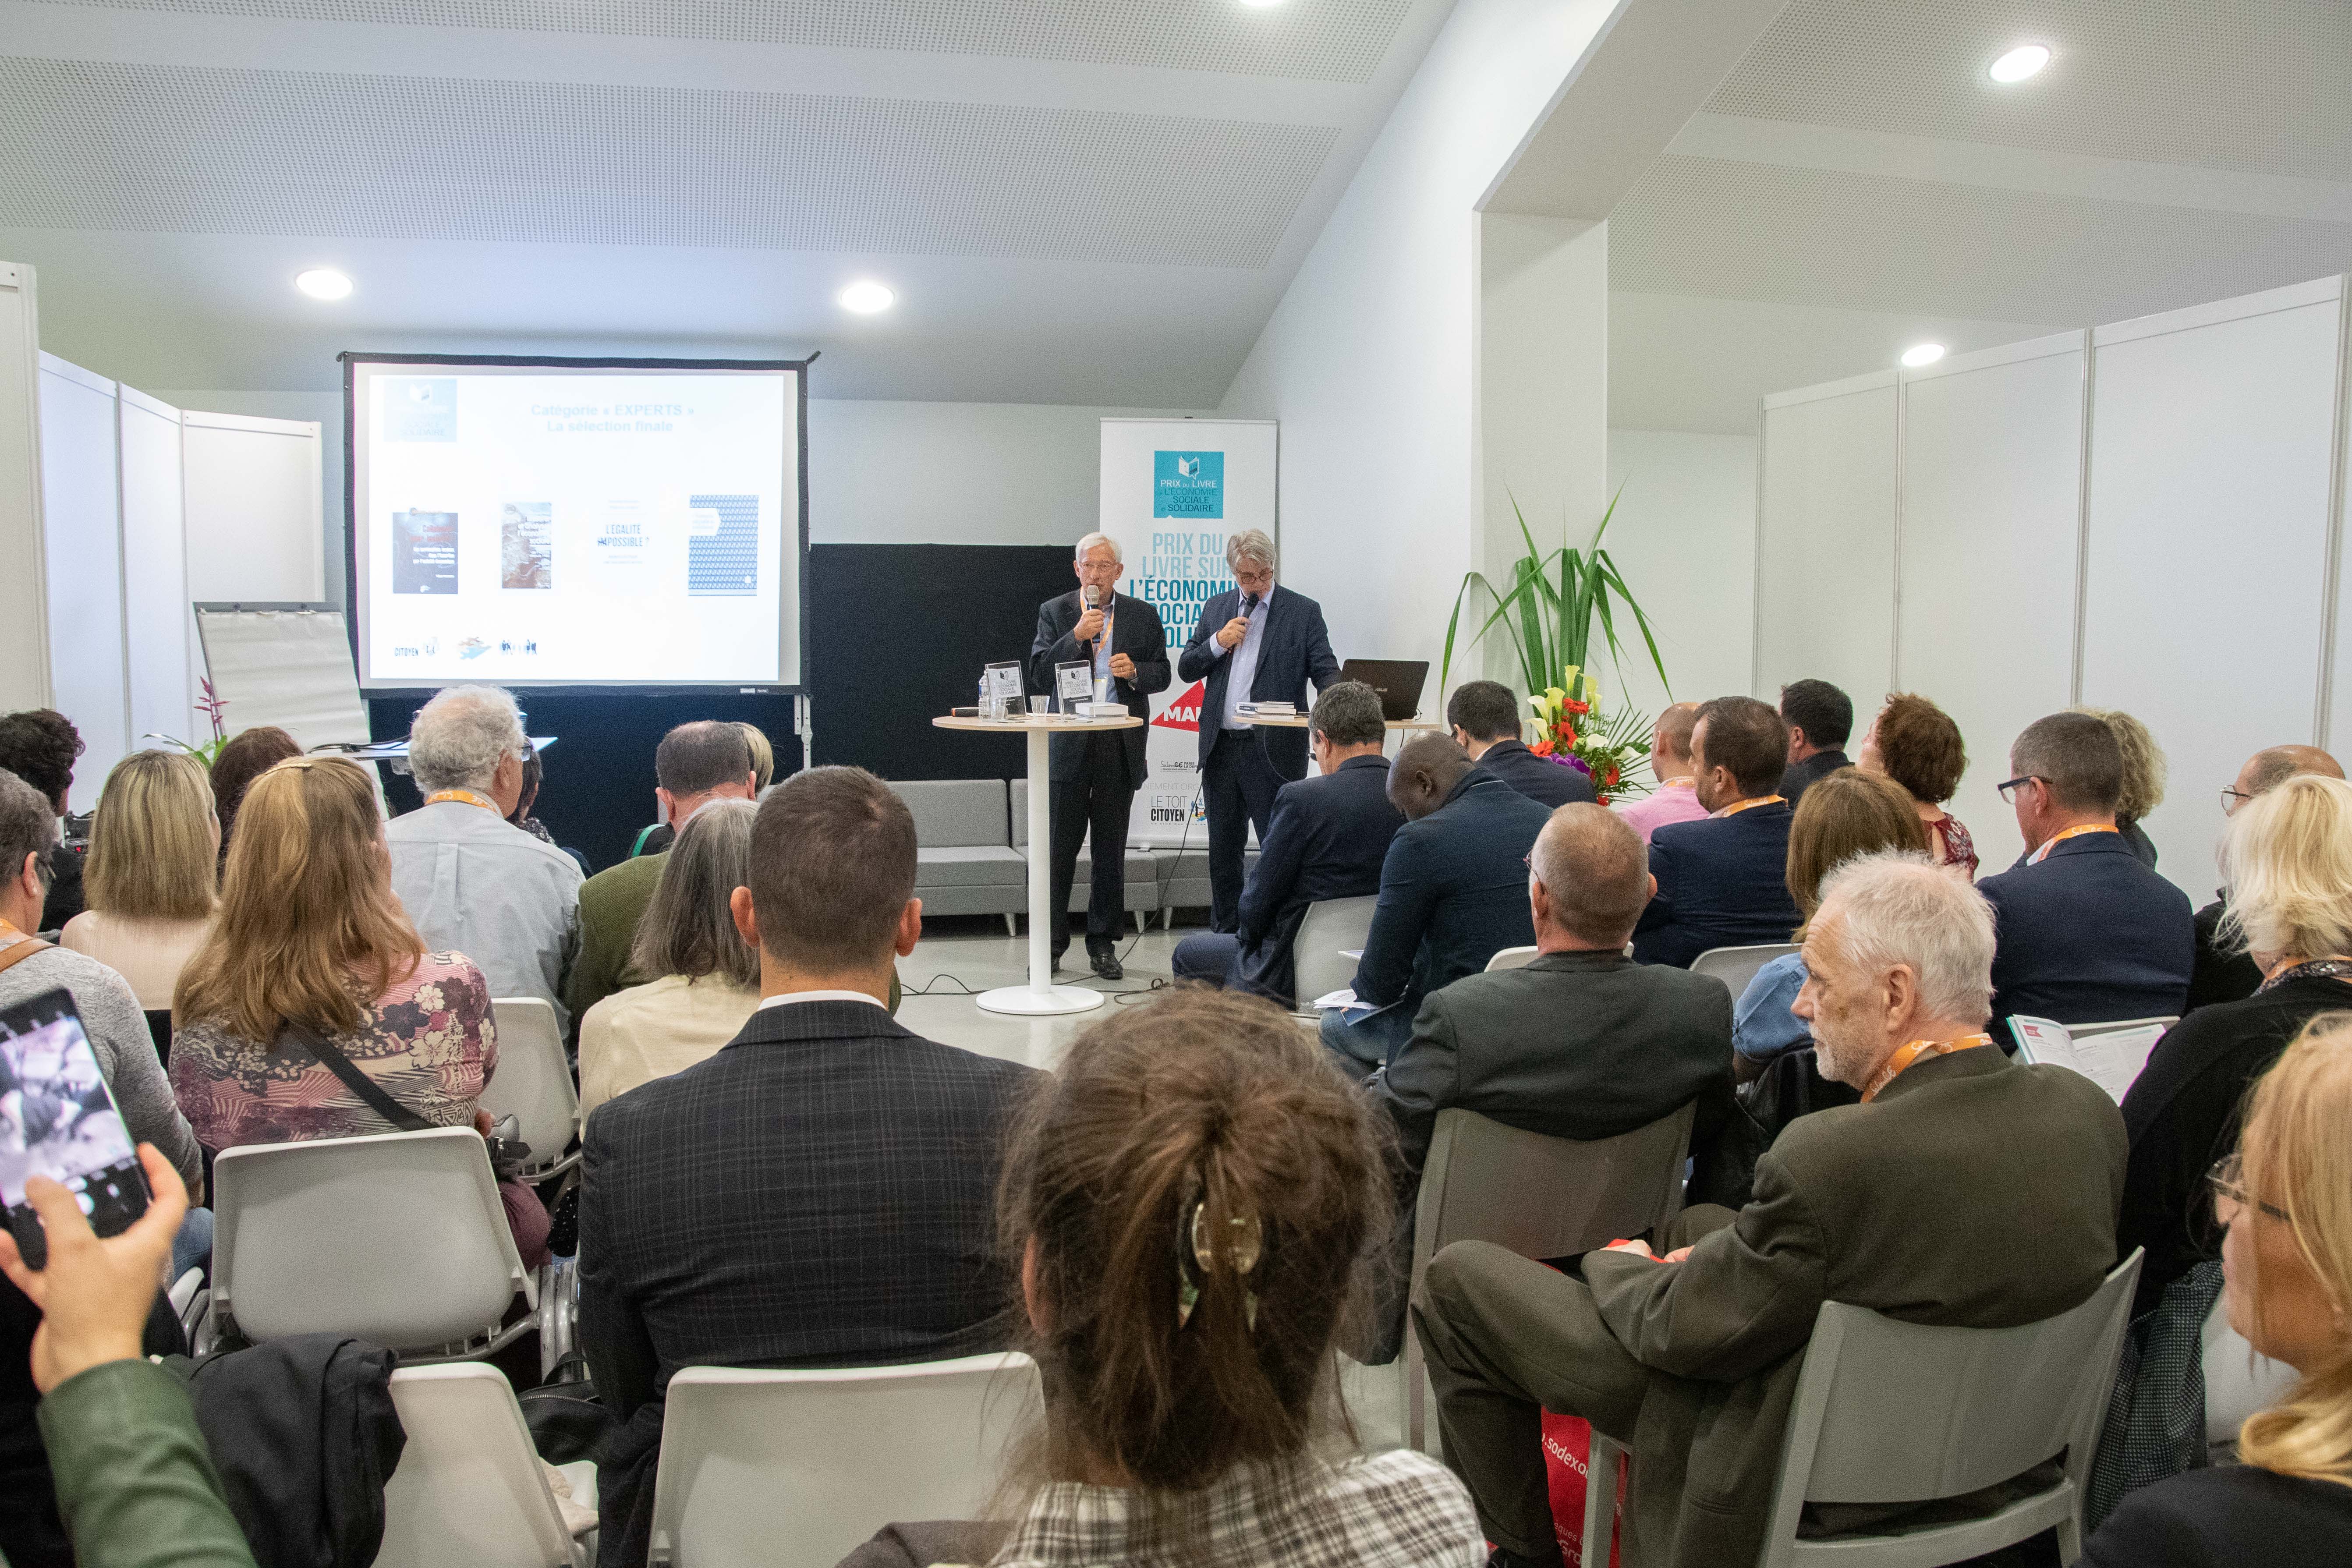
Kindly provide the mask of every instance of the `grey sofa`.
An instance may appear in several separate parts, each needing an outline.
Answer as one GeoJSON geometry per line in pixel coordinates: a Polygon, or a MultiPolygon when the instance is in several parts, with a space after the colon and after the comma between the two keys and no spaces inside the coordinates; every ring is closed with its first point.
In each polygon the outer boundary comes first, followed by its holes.
{"type": "Polygon", "coordinates": [[[928,912],[942,915],[998,914],[1008,920],[1025,906],[1026,858],[1012,847],[1008,832],[1006,784],[1002,779],[907,782],[893,784],[914,817],[918,838],[917,895],[928,912]]]}
{"type": "MultiPolygon", "coordinates": [[[[1152,850],[1125,847],[1126,878],[1124,907],[1129,912],[1143,916],[1160,908],[1160,868],[1152,850]]],[[[1010,781],[1011,840],[1015,849],[1025,855],[1027,844],[1027,780],[1010,781]]],[[[1068,908],[1073,913],[1085,910],[1089,896],[1092,845],[1082,847],[1077,857],[1068,908]]]]}

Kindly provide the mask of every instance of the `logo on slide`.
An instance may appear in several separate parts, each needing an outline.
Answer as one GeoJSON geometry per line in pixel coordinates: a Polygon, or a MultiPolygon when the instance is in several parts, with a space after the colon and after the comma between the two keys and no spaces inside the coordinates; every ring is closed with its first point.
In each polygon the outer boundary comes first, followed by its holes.
{"type": "Polygon", "coordinates": [[[1153,518],[1216,519],[1223,518],[1223,489],[1225,455],[1222,452],[1156,451],[1154,455],[1153,518]]]}
{"type": "Polygon", "coordinates": [[[490,644],[478,637],[470,637],[457,645],[460,658],[469,660],[479,657],[489,650],[490,644]]]}
{"type": "Polygon", "coordinates": [[[1200,713],[1204,700],[1205,681],[1200,681],[1169,702],[1152,721],[1151,727],[1194,732],[1198,732],[1200,713]]]}
{"type": "Polygon", "coordinates": [[[383,437],[390,442],[455,442],[457,438],[457,380],[453,377],[384,377],[381,383],[383,437]]]}

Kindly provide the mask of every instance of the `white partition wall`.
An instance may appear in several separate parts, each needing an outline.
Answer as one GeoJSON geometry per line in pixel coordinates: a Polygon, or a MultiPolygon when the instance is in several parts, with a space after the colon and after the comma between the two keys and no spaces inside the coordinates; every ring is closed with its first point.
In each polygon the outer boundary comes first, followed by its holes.
{"type": "Polygon", "coordinates": [[[2315,736],[2327,604],[2332,450],[2339,347],[2339,282],[2335,279],[2096,330],[2095,376],[2081,693],[2084,701],[2140,714],[2168,752],[2175,785],[2146,826],[2165,868],[2187,886],[2211,885],[2212,850],[2221,822],[2214,793],[2261,746],[2315,736]]]}
{"type": "Polygon", "coordinates": [[[196,602],[316,602],[324,596],[321,515],[320,426],[315,423],[191,411],[183,416],[186,558],[190,596],[196,602]]]}
{"type": "Polygon", "coordinates": [[[189,653],[194,629],[187,583],[183,500],[181,411],[125,385],[118,385],[118,415],[123,574],[124,647],[131,742],[135,749],[149,733],[198,742],[189,653]]]}
{"type": "MultiPolygon", "coordinates": [[[[2085,339],[2079,331],[1960,356],[1903,377],[1899,627],[1893,686],[1930,695],[1952,715],[1969,744],[1971,765],[1950,808],[1974,832],[1988,837],[1983,858],[2005,865],[2013,828],[1999,795],[2008,740],[2035,718],[2068,705],[2073,685],[2085,339]]],[[[1857,724],[1866,724],[1877,694],[1856,689],[1857,724]]]]}
{"type": "Polygon", "coordinates": [[[47,704],[50,697],[40,526],[40,458],[37,436],[38,368],[33,268],[0,261],[0,713],[47,704]]]}
{"type": "Polygon", "coordinates": [[[1896,377],[1887,372],[1765,399],[1755,627],[1757,692],[1769,700],[1787,681],[1808,677],[1830,680],[1857,697],[1883,691],[1891,671],[1895,629],[1896,377]]]}
{"type": "Polygon", "coordinates": [[[44,541],[52,705],[73,721],[87,749],[75,772],[68,809],[82,814],[94,808],[105,773],[131,748],[126,689],[116,384],[44,353],[39,380],[44,541]]]}

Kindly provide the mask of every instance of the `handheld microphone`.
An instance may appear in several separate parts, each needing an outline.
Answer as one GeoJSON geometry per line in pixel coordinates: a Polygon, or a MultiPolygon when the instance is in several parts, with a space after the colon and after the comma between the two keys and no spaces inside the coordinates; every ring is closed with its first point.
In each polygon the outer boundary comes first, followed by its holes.
{"type": "Polygon", "coordinates": [[[1097,585],[1089,584],[1082,586],[1082,603],[1085,609],[1091,610],[1098,608],[1101,590],[1097,585]]]}
{"type": "Polygon", "coordinates": [[[1260,602],[1259,595],[1253,593],[1244,596],[1241,605],[1241,614],[1245,618],[1253,614],[1260,602]]]}

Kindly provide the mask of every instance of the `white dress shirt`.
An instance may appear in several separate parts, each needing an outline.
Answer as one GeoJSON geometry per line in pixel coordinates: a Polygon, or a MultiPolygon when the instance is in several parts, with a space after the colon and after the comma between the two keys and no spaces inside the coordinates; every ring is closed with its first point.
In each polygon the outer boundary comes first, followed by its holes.
{"type": "Polygon", "coordinates": [[[492,997],[537,996],[552,1004],[560,1027],[569,1028],[569,1015],[562,1001],[562,980],[578,943],[578,900],[583,874],[569,855],[507,822],[491,809],[455,800],[428,805],[387,824],[394,889],[429,951],[463,952],[483,972],[492,997]]]}

